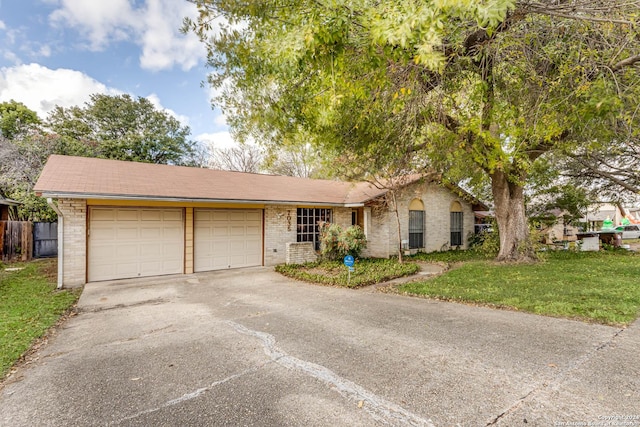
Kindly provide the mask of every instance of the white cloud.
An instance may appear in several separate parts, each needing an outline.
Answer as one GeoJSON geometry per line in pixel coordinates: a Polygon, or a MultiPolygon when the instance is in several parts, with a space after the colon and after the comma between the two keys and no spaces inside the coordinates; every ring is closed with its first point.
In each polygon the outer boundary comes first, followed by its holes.
{"type": "Polygon", "coordinates": [[[38,53],[39,56],[46,57],[50,57],[51,55],[51,50],[50,46],[46,45],[42,45],[39,50],[38,53]]]}
{"type": "Polygon", "coordinates": [[[0,30],[4,30],[6,29],[6,25],[1,19],[0,21],[0,30]]]}
{"type": "Polygon", "coordinates": [[[0,102],[8,101],[12,99],[23,103],[43,118],[57,105],[67,107],[83,104],[89,100],[92,93],[103,93],[113,95],[123,92],[109,87],[78,71],[67,69],[59,69],[53,70],[38,64],[27,64],[0,68],[0,102]]]}
{"type": "Polygon", "coordinates": [[[79,0],[60,0],[59,8],[50,15],[51,22],[55,25],[68,25],[78,30],[82,35],[88,39],[88,47],[93,50],[100,50],[113,41],[125,40],[129,37],[128,33],[130,28],[136,25],[136,16],[128,0],[93,1],[79,0]]]}
{"type": "Polygon", "coordinates": [[[88,40],[87,47],[93,50],[102,50],[110,43],[125,40],[134,42],[141,47],[140,64],[143,69],[156,70],[169,69],[177,65],[184,70],[190,70],[206,57],[206,49],[194,34],[181,34],[179,30],[184,16],[195,17],[197,12],[195,5],[183,0],[147,0],[138,8],[133,0],[92,1],[80,0],[60,0],[59,8],[50,15],[51,22],[55,25],[66,25],[79,31],[88,40]]]}
{"type": "Polygon", "coordinates": [[[162,105],[159,97],[154,93],[153,93],[145,97],[147,98],[154,107],[158,110],[165,112],[176,119],[184,126],[189,126],[189,119],[186,115],[182,115],[178,114],[173,110],[166,108],[162,105]]]}
{"type": "Polygon", "coordinates": [[[205,47],[194,34],[180,34],[179,29],[185,16],[195,17],[196,11],[194,5],[185,1],[165,0],[147,0],[146,9],[142,11],[142,22],[141,35],[142,55],[140,59],[142,68],[155,70],[169,68],[177,64],[184,70],[189,70],[198,64],[199,60],[205,58],[206,54],[205,47]]]}
{"type": "Polygon", "coordinates": [[[206,133],[195,136],[195,140],[202,143],[207,145],[211,149],[224,149],[233,147],[237,147],[239,144],[232,138],[231,134],[227,131],[222,131],[220,132],[210,133],[206,133]]]}

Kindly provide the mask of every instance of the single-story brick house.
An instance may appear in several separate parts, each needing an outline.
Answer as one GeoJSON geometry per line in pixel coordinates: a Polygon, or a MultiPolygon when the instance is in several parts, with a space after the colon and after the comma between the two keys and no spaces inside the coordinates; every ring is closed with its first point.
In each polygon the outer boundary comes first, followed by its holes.
{"type": "MultiPolygon", "coordinates": [[[[318,221],[327,221],[346,226],[356,224],[362,227],[368,240],[365,256],[388,257],[397,253],[397,225],[394,214],[381,201],[387,191],[365,182],[356,183],[214,170],[208,169],[53,155],[49,159],[35,187],[36,193],[48,199],[59,215],[59,286],[71,287],[94,281],[172,274],[182,274],[254,266],[270,266],[287,262],[296,263],[314,259],[318,241],[318,221]]],[[[466,248],[467,235],[474,230],[473,200],[461,190],[416,178],[407,183],[398,194],[402,238],[414,249],[432,251],[455,246],[466,248]]]]}

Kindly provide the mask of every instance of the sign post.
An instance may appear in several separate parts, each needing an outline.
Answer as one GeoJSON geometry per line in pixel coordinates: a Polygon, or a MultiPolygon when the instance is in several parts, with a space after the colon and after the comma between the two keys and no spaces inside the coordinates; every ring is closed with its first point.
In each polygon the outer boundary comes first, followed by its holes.
{"type": "Polygon", "coordinates": [[[350,278],[351,272],[355,271],[354,270],[354,263],[355,261],[353,256],[349,255],[348,255],[344,257],[344,265],[347,266],[348,270],[348,285],[350,285],[350,278]]]}

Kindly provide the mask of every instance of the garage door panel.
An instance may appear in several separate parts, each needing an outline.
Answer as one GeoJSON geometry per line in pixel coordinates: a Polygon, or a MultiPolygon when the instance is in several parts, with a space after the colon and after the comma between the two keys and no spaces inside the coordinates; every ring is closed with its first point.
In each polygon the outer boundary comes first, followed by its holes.
{"type": "Polygon", "coordinates": [[[184,269],[184,230],[182,209],[145,209],[123,208],[96,208],[90,208],[88,276],[89,281],[106,280],[147,276],[182,273],[184,269]]]}
{"type": "Polygon", "coordinates": [[[167,222],[170,221],[176,221],[182,223],[182,212],[180,211],[163,211],[162,213],[162,217],[163,221],[167,222]]]}
{"type": "MultiPolygon", "coordinates": [[[[134,262],[130,263],[122,263],[117,265],[115,272],[118,277],[124,278],[137,277],[138,273],[137,275],[139,264],[137,263],[134,262]]],[[[106,273],[109,274],[109,272],[106,273]]],[[[110,273],[113,274],[113,272],[110,273]]]]}
{"type": "Polygon", "coordinates": [[[114,231],[115,238],[119,241],[126,242],[130,240],[135,240],[139,239],[140,235],[140,229],[127,223],[126,227],[122,225],[120,227],[116,227],[114,231]]]}
{"type": "MultiPolygon", "coordinates": [[[[139,251],[139,245],[132,243],[130,244],[117,244],[115,247],[114,256],[116,260],[121,261],[118,263],[126,263],[126,259],[134,259],[138,257],[139,251]]],[[[109,262],[106,259],[105,262],[109,262]]]]}
{"type": "Polygon", "coordinates": [[[181,258],[183,251],[183,247],[178,247],[174,245],[162,245],[162,253],[164,262],[170,262],[166,260],[176,259],[176,262],[181,262],[179,258],[181,258]]]}
{"type": "Polygon", "coordinates": [[[194,229],[194,271],[204,271],[262,265],[262,212],[258,210],[213,210],[197,209],[194,213],[195,222],[194,229]]]}
{"type": "Polygon", "coordinates": [[[254,221],[261,222],[262,218],[262,215],[260,211],[248,211],[250,212],[246,212],[246,219],[249,221],[254,221]]]}
{"type": "Polygon", "coordinates": [[[237,225],[233,225],[231,228],[230,235],[233,236],[245,236],[245,226],[243,225],[239,226],[237,225]]]}
{"type": "Polygon", "coordinates": [[[106,221],[113,221],[116,217],[116,213],[115,209],[99,209],[101,210],[92,211],[91,219],[93,222],[106,221]]]}
{"type": "Polygon", "coordinates": [[[163,237],[167,239],[177,239],[181,238],[183,233],[182,228],[169,228],[165,227],[164,229],[163,227],[162,233],[163,237]]]}
{"type": "Polygon", "coordinates": [[[95,227],[91,229],[91,238],[101,241],[107,241],[116,239],[116,231],[115,227],[111,227],[97,228],[95,227]]]}
{"type": "Polygon", "coordinates": [[[211,220],[216,221],[228,221],[228,213],[224,211],[211,211],[210,216],[211,220]]]}
{"type": "Polygon", "coordinates": [[[211,230],[211,235],[213,238],[228,237],[230,233],[229,232],[229,227],[226,225],[222,226],[218,225],[214,225],[212,229],[211,230]]]}
{"type": "Polygon", "coordinates": [[[140,216],[140,212],[137,210],[128,210],[116,209],[116,220],[119,221],[139,221],[140,216]]]}
{"type": "Polygon", "coordinates": [[[246,229],[246,235],[252,237],[257,236],[261,236],[262,232],[262,227],[260,226],[247,226],[246,229]]]}
{"type": "Polygon", "coordinates": [[[141,210],[140,213],[140,219],[143,221],[154,221],[161,222],[163,219],[163,211],[153,210],[141,210]]]}

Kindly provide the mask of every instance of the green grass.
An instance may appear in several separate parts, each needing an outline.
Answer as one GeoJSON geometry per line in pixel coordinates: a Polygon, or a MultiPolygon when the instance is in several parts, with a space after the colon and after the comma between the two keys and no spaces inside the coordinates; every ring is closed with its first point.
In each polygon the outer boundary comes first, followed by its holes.
{"type": "Polygon", "coordinates": [[[407,263],[399,264],[396,260],[388,259],[358,259],[354,267],[355,271],[351,273],[350,281],[347,267],[340,261],[324,261],[299,265],[276,265],[276,271],[286,276],[309,282],[353,288],[369,285],[416,273],[420,267],[414,263],[407,263]]]}
{"type": "Polygon", "coordinates": [[[413,256],[407,257],[407,260],[425,261],[432,262],[440,262],[449,264],[454,263],[483,260],[488,260],[493,259],[496,255],[483,253],[475,250],[450,250],[448,251],[424,253],[419,253],[413,256]]]}
{"type": "Polygon", "coordinates": [[[402,293],[427,296],[433,298],[514,309],[549,316],[562,317],[615,325],[627,325],[640,315],[640,255],[624,251],[596,252],[581,252],[559,251],[546,253],[542,262],[531,264],[500,264],[472,257],[455,268],[438,277],[429,280],[401,285],[398,289],[402,293]]]}
{"type": "Polygon", "coordinates": [[[0,265],[0,350],[0,379],[4,378],[13,364],[29,349],[36,339],[42,336],[77,300],[80,294],[79,290],[71,291],[57,291],[55,281],[55,260],[46,260],[37,262],[0,265]],[[24,267],[19,271],[4,271],[5,267],[16,268],[24,267]]]}

